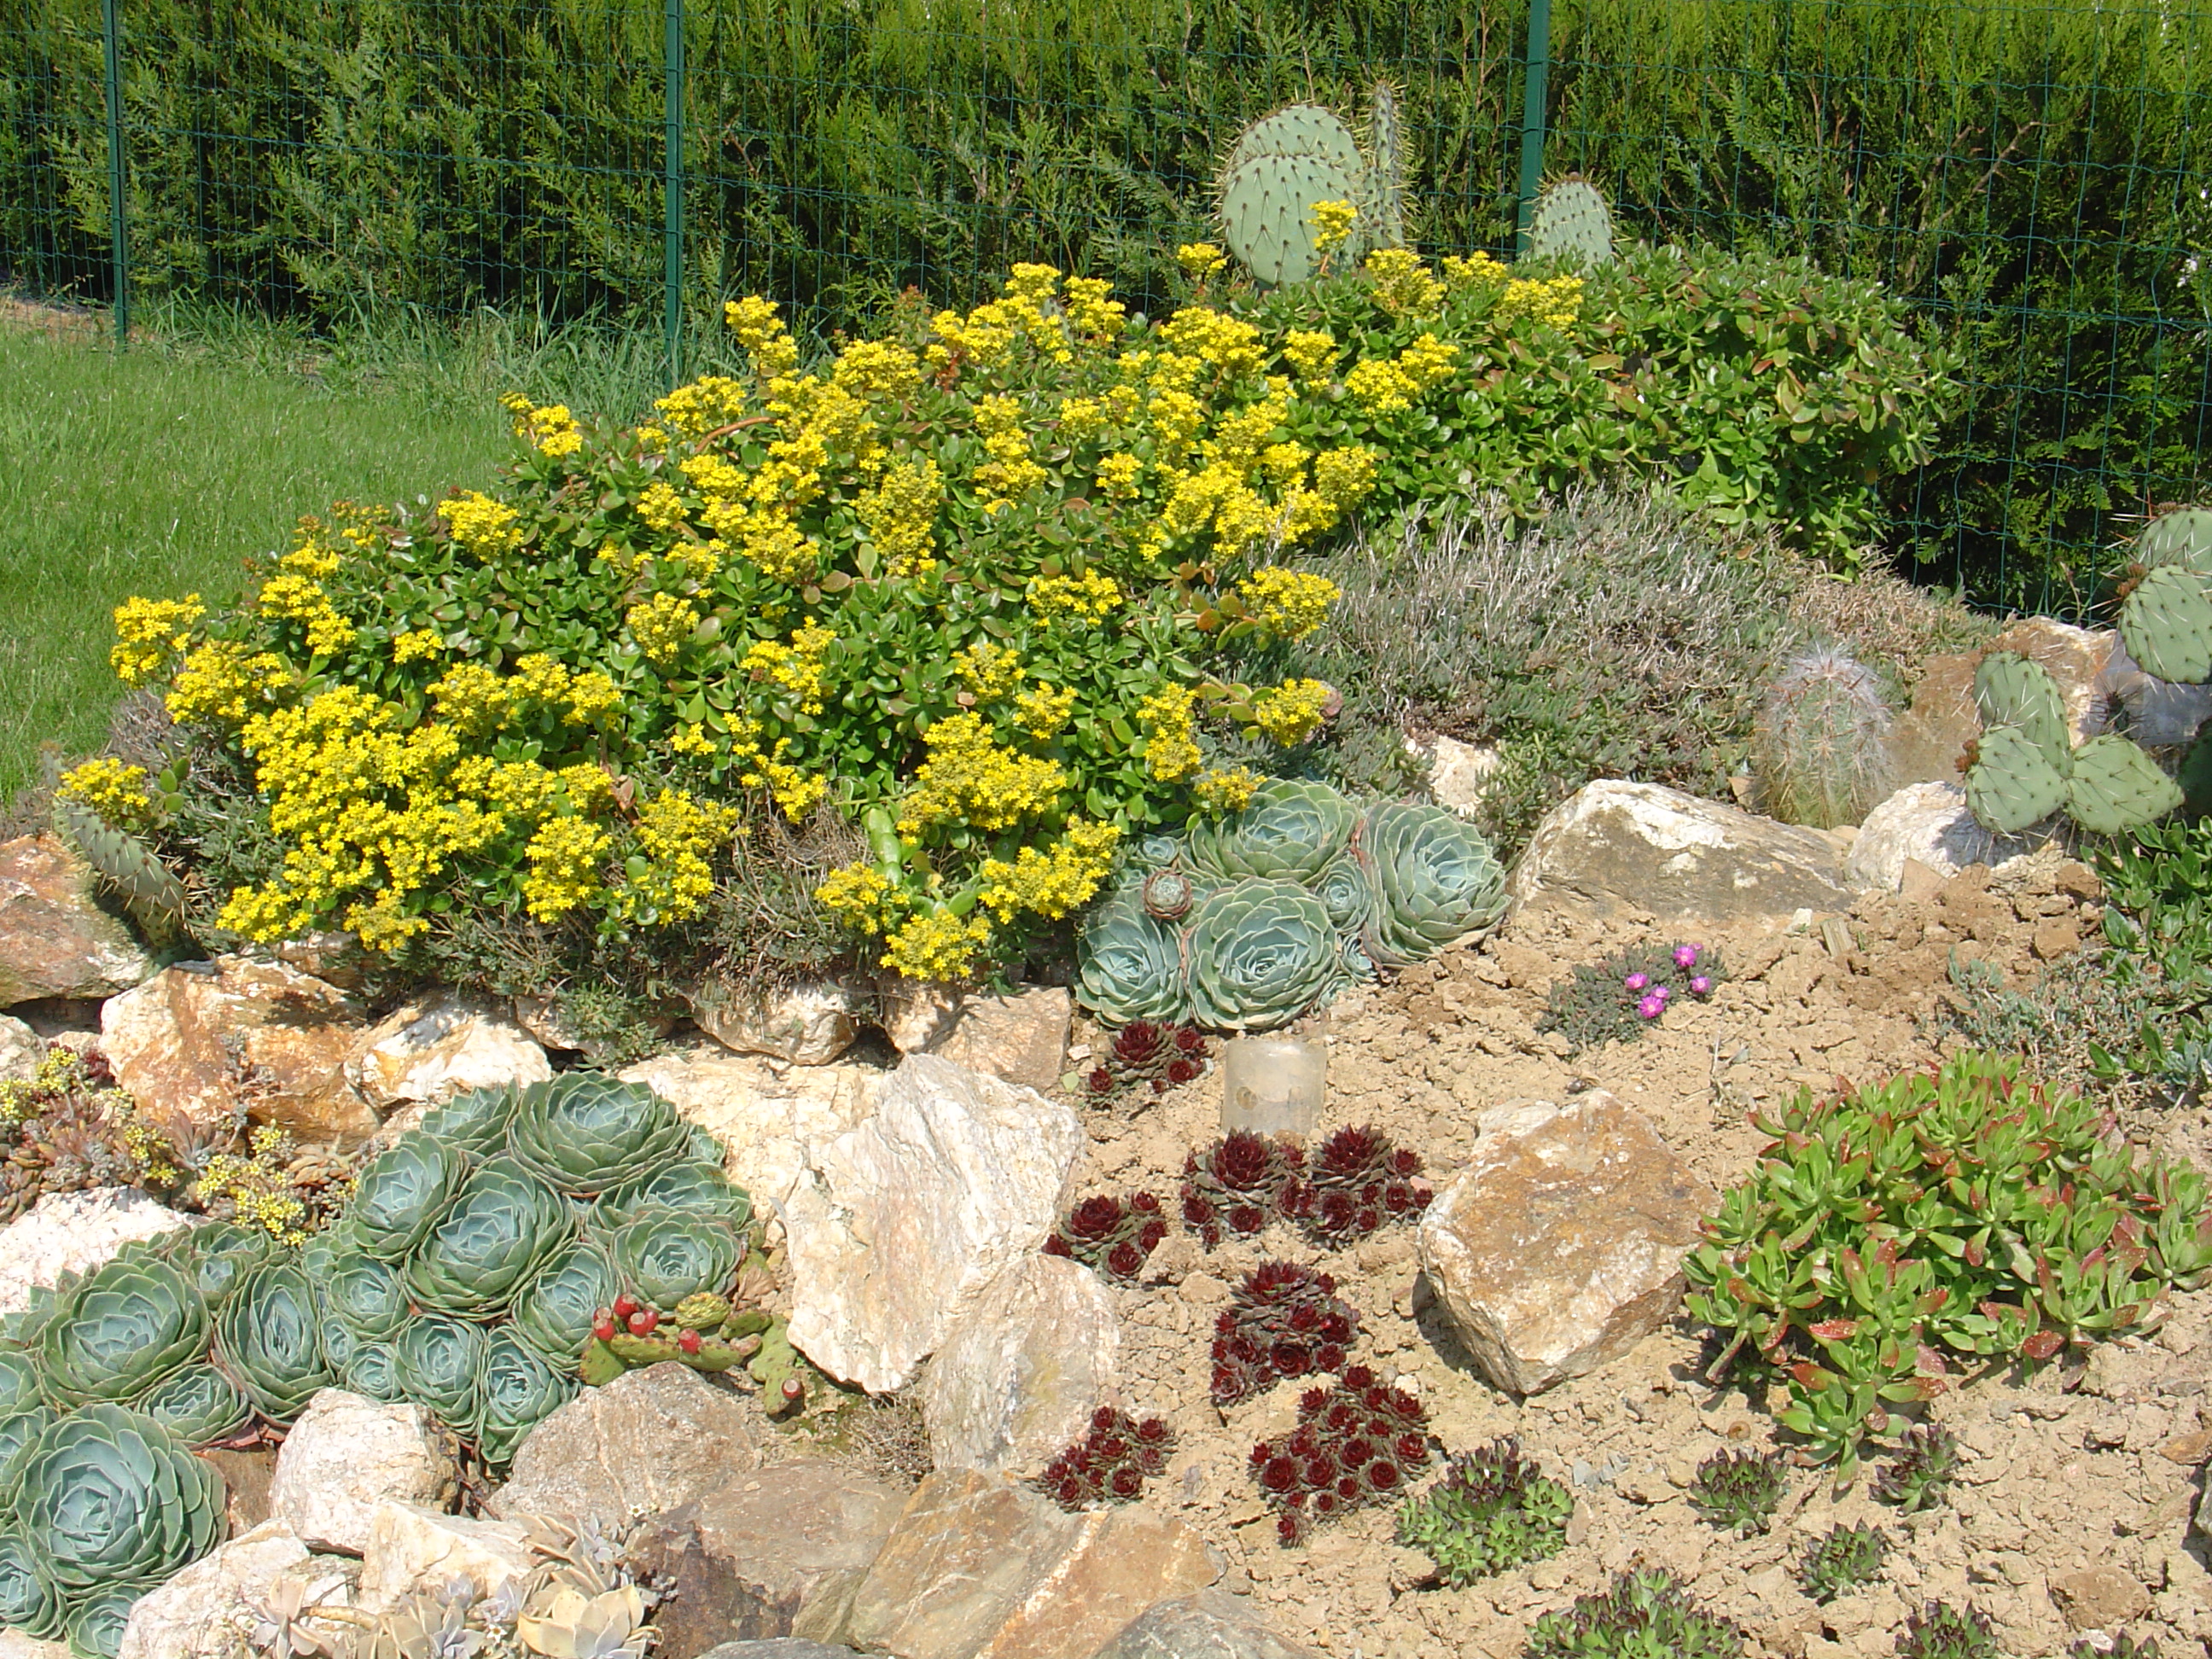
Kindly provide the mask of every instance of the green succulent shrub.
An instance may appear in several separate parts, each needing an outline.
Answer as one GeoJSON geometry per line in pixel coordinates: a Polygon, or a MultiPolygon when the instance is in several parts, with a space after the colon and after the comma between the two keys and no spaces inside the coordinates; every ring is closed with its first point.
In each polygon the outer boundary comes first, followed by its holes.
{"type": "Polygon", "coordinates": [[[1862,1522],[1853,1526],[1836,1525],[1811,1546],[1797,1568],[1796,1578],[1807,1595],[1821,1604],[1874,1579],[1887,1548],[1887,1537],[1880,1528],[1862,1522]]]}
{"type": "Polygon", "coordinates": [[[1808,1090],[1778,1117],[1756,1120],[1775,1139],[1705,1225],[1706,1241],[1686,1258],[1690,1311],[1727,1339],[1713,1374],[1740,1363],[1777,1376],[1789,1394],[1779,1419],[1846,1481],[1856,1473],[1863,1437],[1888,1431],[1891,1406],[1931,1399],[1960,1372],[2045,1360],[2108,1334],[2154,1328],[2166,1290],[2199,1285],[2212,1267],[2212,1221],[2197,1172],[2113,1140],[2107,1113],[2077,1097],[2047,1090],[2021,1074],[2017,1061],[1966,1049],[1932,1069],[1816,1101],[1808,1090]]]}
{"type": "Polygon", "coordinates": [[[1909,1614],[1905,1627],[1898,1634],[1895,1650],[1900,1659],[1998,1659],[1999,1649],[1990,1618],[1970,1606],[1960,1610],[1941,1601],[1931,1601],[1917,1612],[1909,1614]]]}
{"type": "Polygon", "coordinates": [[[1691,1507],[1709,1522],[1746,1536],[1767,1531],[1785,1491],[1780,1459],[1774,1455],[1722,1450],[1705,1459],[1696,1471],[1687,1493],[1691,1507]]]}
{"type": "Polygon", "coordinates": [[[1452,1459],[1442,1480],[1401,1508],[1395,1533],[1400,1544],[1430,1554],[1440,1581],[1455,1588],[1554,1555],[1563,1547],[1574,1501],[1567,1486],[1542,1475],[1511,1436],[1452,1459]]]}
{"type": "Polygon", "coordinates": [[[1607,1591],[1578,1597],[1571,1608],[1542,1615],[1532,1626],[1524,1651],[1525,1659],[1735,1659],[1742,1653],[1742,1636],[1733,1625],[1694,1606],[1682,1586],[1664,1571],[1635,1571],[1621,1574],[1607,1591]]]}

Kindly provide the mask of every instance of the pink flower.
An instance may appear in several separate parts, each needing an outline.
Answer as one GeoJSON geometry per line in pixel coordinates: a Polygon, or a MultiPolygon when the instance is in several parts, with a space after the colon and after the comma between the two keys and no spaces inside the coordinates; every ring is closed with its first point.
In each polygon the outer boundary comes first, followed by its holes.
{"type": "Polygon", "coordinates": [[[1637,1011],[1640,1017],[1647,1020],[1657,1019],[1663,1012],[1666,1006],[1666,1000],[1655,994],[1644,996],[1637,1005],[1637,1011]]]}
{"type": "Polygon", "coordinates": [[[1639,994],[1644,992],[1650,984],[1649,976],[1639,972],[1628,975],[1624,981],[1624,987],[1630,994],[1639,994]]]}
{"type": "Polygon", "coordinates": [[[1695,945],[1683,945],[1676,947],[1673,953],[1673,961],[1679,969],[1687,969],[1694,966],[1699,953],[1699,947],[1695,945]]]}
{"type": "Polygon", "coordinates": [[[1654,986],[1651,989],[1650,994],[1657,999],[1663,1004],[1670,999],[1672,994],[1671,988],[1662,982],[1654,986]]]}
{"type": "Polygon", "coordinates": [[[1702,997],[1710,994],[1712,988],[1712,981],[1708,976],[1698,975],[1692,978],[1689,983],[1689,988],[1692,994],[1702,997]]]}

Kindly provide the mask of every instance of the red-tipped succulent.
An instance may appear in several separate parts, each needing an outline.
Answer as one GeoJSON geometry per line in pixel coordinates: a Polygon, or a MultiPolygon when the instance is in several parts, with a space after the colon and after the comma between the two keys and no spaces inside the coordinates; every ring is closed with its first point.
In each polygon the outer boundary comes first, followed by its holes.
{"type": "Polygon", "coordinates": [[[1210,1048],[1203,1033],[1193,1027],[1136,1020],[1115,1032],[1103,1055],[1085,1079],[1085,1091],[1095,1097],[1110,1095],[1127,1086],[1146,1085],[1154,1095],[1201,1076],[1206,1068],[1210,1048]]]}
{"type": "Polygon", "coordinates": [[[1304,1178],[1292,1182],[1285,1197],[1285,1209],[1320,1246],[1334,1249],[1354,1243],[1394,1222],[1417,1219],[1431,1198],[1431,1188],[1419,1179],[1424,1165],[1417,1152],[1395,1146],[1387,1137],[1364,1126],[1341,1129],[1324,1141],[1310,1159],[1304,1178]]]}
{"type": "Polygon", "coordinates": [[[1265,1261],[1251,1273],[1232,1295],[1230,1307],[1218,1316],[1212,1352],[1211,1395],[1218,1406],[1227,1407],[1268,1389],[1279,1380],[1341,1371],[1359,1325],[1357,1310],[1334,1296],[1335,1282],[1329,1275],[1283,1261],[1265,1261]]]}
{"type": "Polygon", "coordinates": [[[1159,1198],[1141,1190],[1120,1200],[1106,1194],[1095,1194],[1076,1204],[1043,1244],[1045,1253],[1079,1260],[1115,1283],[1135,1284],[1140,1277],[1146,1260],[1166,1236],[1169,1225],[1159,1198]]]}
{"type": "Polygon", "coordinates": [[[1278,1512],[1278,1537],[1286,1545],[1302,1542],[1312,1527],[1356,1508],[1400,1502],[1411,1481],[1431,1461],[1425,1410],[1412,1395],[1382,1384],[1365,1365],[1347,1367],[1336,1388],[1309,1389],[1301,1399],[1297,1425],[1290,1436],[1280,1442],[1262,1442],[1253,1447],[1249,1463],[1265,1501],[1278,1512]]]}
{"type": "Polygon", "coordinates": [[[1075,1512],[1097,1501],[1128,1502],[1140,1496],[1144,1478],[1164,1473],[1176,1441],[1172,1430],[1157,1418],[1139,1422],[1115,1407],[1100,1407],[1093,1415],[1089,1434],[1054,1458],[1035,1484],[1062,1508],[1075,1512]]]}
{"type": "Polygon", "coordinates": [[[1183,1220],[1209,1250],[1217,1247],[1226,1235],[1257,1234],[1271,1221],[1286,1214],[1285,1200],[1304,1172],[1304,1156],[1291,1140],[1238,1131],[1188,1157],[1181,1197],[1183,1220]]]}

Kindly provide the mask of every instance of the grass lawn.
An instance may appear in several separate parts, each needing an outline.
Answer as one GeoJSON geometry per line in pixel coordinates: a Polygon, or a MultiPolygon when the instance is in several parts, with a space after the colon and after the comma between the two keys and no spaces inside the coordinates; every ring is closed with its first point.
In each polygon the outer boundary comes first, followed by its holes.
{"type": "Polygon", "coordinates": [[[507,386],[570,399],[580,411],[652,396],[657,368],[645,347],[619,363],[569,342],[521,339],[511,327],[383,337],[331,345],[261,325],[204,316],[164,319],[157,341],[120,355],[104,343],[0,321],[0,804],[36,775],[40,744],[55,738],[71,757],[98,749],[119,688],[106,665],[112,607],[131,594],[173,598],[195,591],[211,606],[238,597],[244,557],[283,548],[297,518],[343,498],[392,501],[488,483],[512,444],[495,394],[507,386]]]}

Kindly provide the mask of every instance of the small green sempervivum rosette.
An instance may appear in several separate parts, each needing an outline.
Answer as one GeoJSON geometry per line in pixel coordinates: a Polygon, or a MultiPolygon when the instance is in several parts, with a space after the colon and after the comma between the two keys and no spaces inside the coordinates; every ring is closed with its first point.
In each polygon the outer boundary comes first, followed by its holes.
{"type": "Polygon", "coordinates": [[[146,1591],[143,1587],[110,1587],[92,1592],[74,1605],[65,1624],[65,1636],[75,1659],[115,1659],[133,1607],[146,1591]]]}
{"type": "Polygon", "coordinates": [[[368,1163],[359,1174],[344,1221],[357,1247],[366,1255],[387,1262],[399,1261],[416,1245],[443,1212],[467,1173],[468,1158],[462,1149],[432,1134],[426,1127],[406,1135],[368,1163]]]}
{"type": "Polygon", "coordinates": [[[1337,937],[1321,900],[1295,882],[1249,878],[1210,897],[1194,912],[1184,943],[1191,1016],[1200,1025],[1231,1031],[1266,1030],[1286,1024],[1308,1010],[1337,982],[1340,969],[1337,937]]]}
{"type": "Polygon", "coordinates": [[[608,1252],[617,1276],[640,1301],[666,1313],[690,1297],[727,1291],[745,1254],[745,1235],[720,1219],[668,1209],[650,1210],[616,1231],[609,1239],[608,1252]]]}
{"type": "Polygon", "coordinates": [[[33,1445],[26,1459],[16,1510],[23,1534],[40,1558],[45,1574],[70,1603],[107,1587],[151,1588],[216,1547],[225,1533],[225,1483],[211,1464],[193,1455],[173,1434],[143,1413],[105,1402],[94,1402],[52,1424],[33,1445]]]}
{"type": "Polygon", "coordinates": [[[1348,852],[1338,855],[1307,884],[1321,901],[1333,925],[1340,934],[1357,940],[1372,924],[1375,904],[1374,890],[1357,857],[1348,852]]]}
{"type": "Polygon", "coordinates": [[[1357,809],[1341,793],[1322,783],[1271,778],[1259,785],[1249,804],[1239,812],[1194,821],[1188,832],[1186,857],[1194,872],[1226,883],[1253,877],[1310,884],[1347,845],[1358,818],[1357,809]]]}
{"type": "Polygon", "coordinates": [[[1083,925],[1075,999],[1103,1023],[1117,1027],[1138,1021],[1171,1024],[1182,1023],[1189,1011],[1178,934],[1174,928],[1147,913],[1139,880],[1121,884],[1091,914],[1083,925]]]}
{"type": "Polygon", "coordinates": [[[1379,966],[1395,967],[1425,959],[1481,933],[1499,920],[1506,907],[1504,875],[1487,840],[1473,826],[1440,806],[1385,802],[1370,809],[1360,823],[1352,844],[1374,896],[1375,912],[1363,939],[1368,957],[1379,966]]]}
{"type": "Polygon", "coordinates": [[[403,1397],[429,1410],[451,1428],[465,1432],[472,1432],[481,1401],[487,1336],[482,1328],[468,1322],[431,1314],[414,1318],[392,1344],[394,1372],[403,1397]]]}
{"type": "Polygon", "coordinates": [[[515,1163],[553,1188],[573,1198],[588,1199],[649,1175],[691,1152],[691,1136],[672,1105],[647,1087],[592,1073],[570,1073],[531,1085],[520,1093],[508,1134],[509,1154],[515,1163]]]}
{"type": "Polygon", "coordinates": [[[174,1266],[192,1278],[210,1311],[220,1308],[250,1271],[280,1256],[283,1248],[265,1229],[217,1220],[167,1236],[163,1254],[174,1266]]]}
{"type": "Polygon", "coordinates": [[[247,1275],[216,1316],[217,1360],[261,1414],[279,1425],[291,1422],[317,1391],[334,1380],[325,1355],[321,1333],[322,1313],[315,1290],[305,1269],[295,1262],[281,1261],[263,1266],[247,1275]]]}
{"type": "Polygon", "coordinates": [[[574,1397],[579,1387],[573,1378],[555,1370],[507,1329],[495,1332],[485,1346],[478,1414],[472,1426],[484,1462],[498,1468],[510,1462],[523,1438],[556,1409],[574,1397]]]}
{"type": "Polygon", "coordinates": [[[488,1161],[471,1175],[405,1261],[402,1279],[413,1302],[433,1311],[471,1320],[491,1319],[505,1313],[514,1294],[575,1231],[572,1212],[558,1193],[510,1158],[488,1161]]]}
{"type": "Polygon", "coordinates": [[[586,1226],[602,1234],[610,1233],[649,1210],[659,1208],[709,1217],[741,1230],[750,1221],[752,1207],[749,1194],[731,1182],[719,1164],[688,1158],[604,1194],[592,1206],[586,1218],[586,1226]]]}
{"type": "Polygon", "coordinates": [[[242,1431],[252,1420],[253,1407],[239,1386],[216,1366],[204,1362],[184,1366],[133,1401],[134,1407],[163,1425],[189,1446],[198,1447],[228,1438],[242,1431]]]}
{"type": "Polygon", "coordinates": [[[125,1401],[208,1351],[210,1328],[207,1305],[193,1279],[160,1257],[141,1256],[112,1258],[63,1293],[40,1334],[39,1360],[42,1392],[58,1411],[95,1401],[125,1401]]]}
{"type": "Polygon", "coordinates": [[[516,1296],[512,1309],[512,1330],[516,1337],[547,1363],[565,1370],[573,1370],[591,1340],[592,1326],[599,1310],[611,1305],[622,1291],[621,1280],[603,1244],[587,1238],[572,1243],[550,1260],[529,1285],[516,1296]]]}
{"type": "Polygon", "coordinates": [[[0,1628],[13,1629],[38,1640],[55,1640],[63,1635],[66,1610],[62,1596],[44,1570],[40,1555],[16,1526],[0,1526],[0,1628]]]}
{"type": "Polygon", "coordinates": [[[462,1092],[426,1115],[418,1127],[418,1133],[471,1158],[482,1159],[495,1156],[506,1147],[510,1128],[519,1105],[520,1093],[511,1085],[462,1092]]]}

